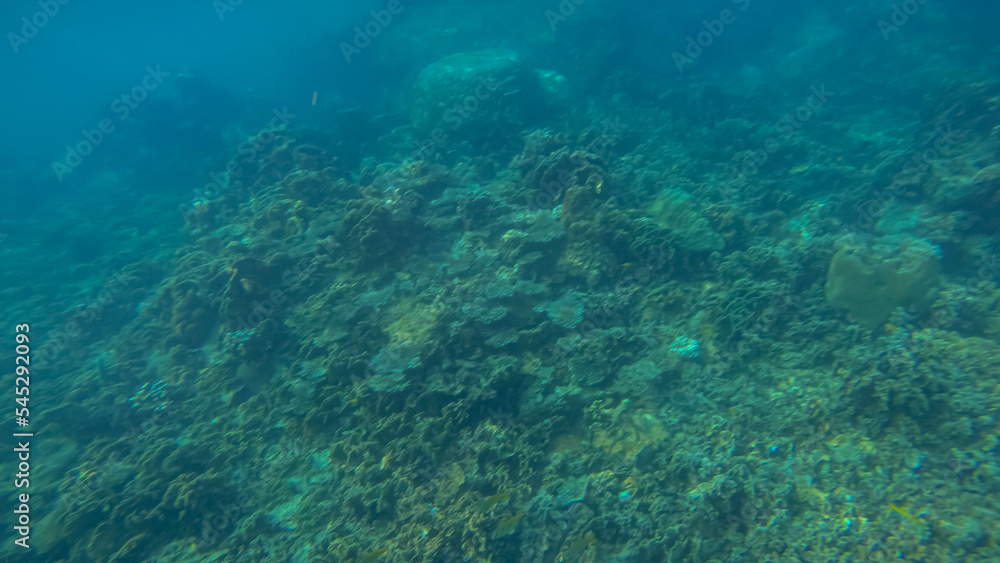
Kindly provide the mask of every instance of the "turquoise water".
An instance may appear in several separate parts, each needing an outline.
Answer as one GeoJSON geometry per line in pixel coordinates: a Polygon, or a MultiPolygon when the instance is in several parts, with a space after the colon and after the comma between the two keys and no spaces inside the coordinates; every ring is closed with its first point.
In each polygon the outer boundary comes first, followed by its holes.
{"type": "Polygon", "coordinates": [[[36,562],[239,561],[427,562],[998,561],[1000,409],[1000,52],[996,3],[870,0],[816,7],[786,1],[738,0],[617,3],[603,0],[486,3],[410,1],[260,3],[229,0],[120,6],[59,0],[15,1],[1,7],[4,132],[0,139],[0,247],[5,277],[0,299],[11,437],[0,465],[7,508],[1,557],[36,562]]]}

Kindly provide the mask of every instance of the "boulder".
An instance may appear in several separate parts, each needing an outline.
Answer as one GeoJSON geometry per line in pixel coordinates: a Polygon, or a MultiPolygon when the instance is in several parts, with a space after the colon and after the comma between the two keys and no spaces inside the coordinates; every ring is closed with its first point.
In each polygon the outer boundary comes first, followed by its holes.
{"type": "Polygon", "coordinates": [[[466,141],[482,144],[492,140],[502,140],[519,133],[540,116],[544,107],[544,98],[537,73],[526,67],[515,52],[507,50],[482,50],[451,55],[429,65],[419,73],[412,92],[411,123],[419,135],[450,144],[466,141]]]}

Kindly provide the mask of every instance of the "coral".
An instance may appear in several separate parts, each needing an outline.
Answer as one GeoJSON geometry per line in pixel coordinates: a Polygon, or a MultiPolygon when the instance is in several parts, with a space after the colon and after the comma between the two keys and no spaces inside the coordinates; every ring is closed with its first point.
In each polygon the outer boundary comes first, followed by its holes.
{"type": "Polygon", "coordinates": [[[545,209],[508,214],[498,219],[501,224],[517,226],[506,231],[501,238],[498,247],[502,258],[509,263],[515,263],[525,267],[531,266],[533,272],[549,271],[564,246],[565,230],[561,221],[561,205],[550,210],[545,209]]]}
{"type": "Polygon", "coordinates": [[[404,298],[392,307],[386,316],[397,319],[389,324],[387,332],[392,342],[408,342],[420,349],[430,345],[437,340],[437,333],[443,313],[442,307],[438,304],[426,303],[410,298],[404,298]]]}
{"type": "Polygon", "coordinates": [[[663,367],[651,359],[645,358],[619,368],[613,389],[626,395],[640,395],[648,392],[664,372],[663,367]]]}
{"type": "Polygon", "coordinates": [[[178,284],[171,289],[174,303],[171,313],[171,324],[174,334],[187,346],[194,347],[203,343],[212,329],[213,316],[205,299],[199,294],[197,285],[192,282],[178,284]]]}
{"type": "Polygon", "coordinates": [[[554,487],[554,495],[557,503],[563,506],[567,506],[576,502],[584,501],[589,483],[589,478],[585,476],[572,479],[564,480],[554,487]]]}
{"type": "Polygon", "coordinates": [[[616,257],[606,246],[587,240],[569,243],[559,258],[558,265],[558,271],[566,275],[584,280],[588,287],[594,287],[606,278],[606,273],[617,265],[616,257]]]}
{"type": "Polygon", "coordinates": [[[270,298],[271,290],[277,280],[275,270],[263,262],[254,258],[244,258],[235,262],[228,270],[228,280],[223,293],[222,306],[222,315],[225,320],[240,329],[251,327],[277,312],[273,309],[277,304],[270,298]],[[261,307],[266,304],[270,304],[271,308],[261,307]]]}
{"type": "Polygon", "coordinates": [[[995,407],[994,383],[988,376],[996,371],[1000,362],[1000,347],[997,343],[979,338],[962,338],[953,333],[935,329],[922,329],[914,332],[901,328],[880,338],[877,346],[856,346],[844,354],[840,372],[846,379],[844,388],[850,400],[851,416],[861,417],[876,435],[891,427],[910,443],[947,448],[967,447],[981,440],[994,441],[995,421],[982,415],[995,407]]]}
{"type": "Polygon", "coordinates": [[[569,360],[566,364],[566,371],[569,378],[573,383],[583,386],[597,386],[601,385],[610,373],[610,366],[604,362],[594,361],[593,359],[581,357],[576,357],[569,360]]]}
{"type": "Polygon", "coordinates": [[[528,242],[537,243],[547,243],[563,236],[565,231],[560,220],[560,209],[557,207],[550,211],[541,211],[525,232],[525,238],[528,242]]]}
{"type": "Polygon", "coordinates": [[[683,190],[674,188],[664,188],[651,205],[647,208],[647,212],[653,221],[660,227],[671,230],[681,239],[683,246],[693,251],[721,250],[725,246],[725,242],[704,217],[699,210],[692,196],[683,190]]]}
{"type": "Polygon", "coordinates": [[[513,296],[517,286],[518,280],[508,275],[498,274],[495,278],[487,283],[484,287],[484,294],[487,299],[495,299],[513,296]]]}
{"type": "Polygon", "coordinates": [[[848,244],[838,250],[831,261],[825,289],[826,301],[832,306],[847,309],[852,319],[867,328],[872,329],[888,320],[892,311],[898,307],[913,307],[924,312],[934,300],[940,283],[939,274],[939,254],[936,248],[922,240],[887,237],[871,247],[848,244]]]}
{"type": "Polygon", "coordinates": [[[573,329],[583,321],[584,306],[583,301],[575,294],[570,292],[558,300],[545,303],[536,307],[535,310],[539,312],[544,313],[555,323],[564,328],[573,329]]]}
{"type": "Polygon", "coordinates": [[[352,252],[351,258],[363,268],[369,268],[393,258],[400,257],[403,251],[411,248],[418,240],[423,227],[415,214],[422,204],[423,198],[411,190],[393,187],[384,194],[375,194],[362,200],[353,200],[341,226],[338,238],[344,241],[352,252]]]}
{"type": "MultiPolygon", "coordinates": [[[[521,168],[522,182],[531,192],[530,207],[546,209],[554,207],[572,186],[585,186],[587,196],[599,193],[608,174],[600,164],[602,160],[600,156],[580,150],[573,151],[569,147],[563,146],[556,148],[557,142],[546,145],[546,150],[554,148],[549,154],[526,152],[515,160],[515,165],[521,168]]],[[[589,202],[589,197],[583,197],[571,207],[571,216],[563,221],[573,221],[589,202]]],[[[525,146],[525,151],[537,150],[536,147],[525,146]]]]}
{"type": "Polygon", "coordinates": [[[451,55],[428,65],[418,74],[412,93],[411,120],[415,128],[423,135],[452,137],[461,140],[492,141],[515,134],[536,118],[543,103],[542,90],[537,75],[527,68],[516,53],[506,50],[482,50],[451,55]]]}
{"type": "Polygon", "coordinates": [[[409,384],[406,378],[406,372],[420,367],[422,363],[417,346],[407,342],[403,342],[381,349],[370,361],[370,370],[371,374],[368,380],[368,384],[373,390],[381,392],[396,392],[405,389],[409,384]]]}
{"type": "Polygon", "coordinates": [[[519,334],[515,331],[505,331],[496,334],[487,339],[485,343],[493,347],[501,347],[517,343],[519,339],[519,334]]]}
{"type": "Polygon", "coordinates": [[[472,320],[484,324],[493,324],[505,318],[509,312],[509,308],[504,306],[491,306],[487,303],[483,301],[477,301],[473,303],[462,305],[462,312],[472,320]]]}
{"type": "Polygon", "coordinates": [[[440,197],[456,182],[449,169],[441,165],[418,159],[405,162],[396,167],[386,167],[372,180],[372,186],[381,188],[390,195],[401,190],[410,191],[428,199],[434,199],[440,197]]]}

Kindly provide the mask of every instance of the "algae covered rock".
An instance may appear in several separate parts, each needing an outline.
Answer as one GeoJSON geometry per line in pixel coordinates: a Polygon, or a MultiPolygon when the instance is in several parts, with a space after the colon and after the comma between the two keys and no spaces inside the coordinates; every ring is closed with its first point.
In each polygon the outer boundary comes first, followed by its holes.
{"type": "Polygon", "coordinates": [[[648,214],[657,225],[672,231],[679,237],[683,245],[688,249],[694,251],[721,250],[725,244],[723,239],[712,227],[708,221],[704,218],[690,194],[681,189],[667,188],[662,191],[647,210],[648,214]]]}
{"type": "Polygon", "coordinates": [[[939,276],[939,256],[936,247],[923,240],[887,237],[871,247],[860,245],[847,245],[839,249],[832,259],[825,287],[826,300],[831,306],[847,309],[852,320],[863,326],[871,329],[887,321],[893,310],[899,307],[913,307],[925,311],[934,301],[940,281],[939,276]]]}
{"type": "Polygon", "coordinates": [[[429,65],[420,72],[413,87],[411,122],[420,135],[429,135],[437,142],[438,138],[450,141],[481,141],[516,134],[539,114],[544,104],[542,91],[537,74],[524,65],[516,53],[508,50],[482,50],[451,55],[429,65]]]}

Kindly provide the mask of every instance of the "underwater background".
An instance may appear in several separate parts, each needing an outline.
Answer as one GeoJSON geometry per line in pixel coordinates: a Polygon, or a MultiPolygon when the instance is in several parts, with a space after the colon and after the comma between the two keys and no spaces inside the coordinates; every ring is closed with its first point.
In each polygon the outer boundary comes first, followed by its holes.
{"type": "Polygon", "coordinates": [[[1,46],[0,229],[2,352],[12,434],[0,463],[5,515],[0,558],[35,562],[631,562],[1000,561],[1000,80],[999,3],[989,1],[873,0],[815,3],[780,0],[584,0],[289,2],[226,0],[133,3],[11,0],[0,7],[1,46]]]}

